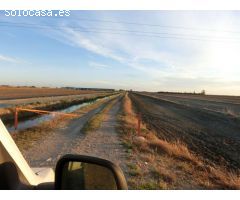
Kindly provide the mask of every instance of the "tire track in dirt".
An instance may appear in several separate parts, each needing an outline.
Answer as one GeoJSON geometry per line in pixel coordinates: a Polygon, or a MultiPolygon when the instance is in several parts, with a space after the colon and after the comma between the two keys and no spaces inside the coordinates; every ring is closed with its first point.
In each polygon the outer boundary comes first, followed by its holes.
{"type": "Polygon", "coordinates": [[[125,160],[127,156],[126,151],[122,144],[121,139],[116,130],[117,122],[117,115],[120,108],[120,106],[122,98],[120,97],[119,96],[116,102],[107,114],[106,118],[104,120],[101,125],[101,126],[97,131],[91,132],[86,135],[83,140],[81,140],[73,151],[75,153],[80,153],[85,155],[94,156],[109,160],[120,166],[125,173],[126,171],[125,160]]]}
{"type": "Polygon", "coordinates": [[[58,129],[52,133],[51,133],[45,138],[38,143],[37,146],[31,148],[26,151],[22,152],[24,156],[29,163],[31,167],[55,167],[57,161],[61,156],[65,154],[74,153],[81,154],[82,152],[76,150],[76,146],[80,145],[81,141],[84,141],[85,135],[81,131],[84,124],[93,116],[102,110],[107,104],[113,100],[112,98],[95,109],[90,111],[79,118],[72,120],[66,128],[58,129]]]}

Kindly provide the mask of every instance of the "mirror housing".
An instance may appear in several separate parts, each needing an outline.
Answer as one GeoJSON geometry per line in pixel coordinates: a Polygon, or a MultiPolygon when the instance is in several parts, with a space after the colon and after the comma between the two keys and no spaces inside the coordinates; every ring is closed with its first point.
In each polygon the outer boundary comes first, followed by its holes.
{"type": "Polygon", "coordinates": [[[76,155],[68,154],[60,158],[61,159],[57,163],[55,173],[55,189],[61,190],[62,189],[111,189],[126,190],[128,189],[126,180],[124,175],[122,171],[118,166],[111,162],[107,160],[89,156],[81,155],[76,155]],[[74,182],[76,183],[74,186],[74,182]]]}

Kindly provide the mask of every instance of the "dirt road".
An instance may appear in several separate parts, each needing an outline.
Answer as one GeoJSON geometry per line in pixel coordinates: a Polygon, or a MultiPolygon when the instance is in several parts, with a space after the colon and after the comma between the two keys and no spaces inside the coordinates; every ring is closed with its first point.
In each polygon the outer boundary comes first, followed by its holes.
{"type": "Polygon", "coordinates": [[[118,163],[122,166],[122,163],[118,162],[123,159],[124,155],[124,151],[121,146],[120,141],[117,134],[115,130],[116,117],[119,107],[119,101],[113,106],[104,122],[102,124],[101,128],[95,132],[90,133],[86,135],[80,132],[83,126],[90,118],[103,109],[105,105],[109,103],[109,102],[104,103],[99,107],[89,112],[81,117],[82,118],[75,119],[65,128],[62,130],[57,130],[44,139],[40,141],[36,146],[27,150],[22,153],[32,167],[40,167],[42,166],[55,167],[56,162],[62,155],[70,153],[77,154],[82,154],[96,156],[108,159],[118,163]]]}
{"type": "Polygon", "coordinates": [[[73,152],[77,153],[81,153],[86,155],[95,156],[110,160],[111,161],[119,165],[120,165],[123,170],[126,168],[125,163],[126,153],[121,143],[121,140],[115,129],[117,121],[117,119],[116,119],[118,111],[120,107],[120,99],[118,99],[118,100],[112,108],[107,115],[106,119],[102,122],[101,127],[97,131],[88,133],[80,142],[78,146],[77,145],[73,152]]]}
{"type": "Polygon", "coordinates": [[[149,125],[151,129],[155,130],[160,138],[166,139],[170,141],[175,140],[180,140],[187,144],[190,149],[201,156],[207,161],[220,164],[224,164],[233,169],[236,169],[240,167],[240,156],[239,158],[240,150],[240,120],[225,114],[190,106],[165,100],[158,97],[151,97],[135,93],[130,95],[131,99],[132,99],[136,108],[142,115],[144,121],[149,125]]]}
{"type": "Polygon", "coordinates": [[[98,108],[94,110],[91,111],[80,118],[72,120],[68,127],[59,130],[59,129],[50,134],[45,138],[39,142],[36,146],[31,148],[26,151],[22,152],[25,157],[29,163],[31,167],[39,167],[43,166],[54,167],[57,161],[61,155],[69,153],[72,153],[73,146],[77,145],[76,144],[76,140],[83,139],[84,135],[80,132],[81,129],[88,119],[98,112],[103,108],[104,104],[98,108]]]}

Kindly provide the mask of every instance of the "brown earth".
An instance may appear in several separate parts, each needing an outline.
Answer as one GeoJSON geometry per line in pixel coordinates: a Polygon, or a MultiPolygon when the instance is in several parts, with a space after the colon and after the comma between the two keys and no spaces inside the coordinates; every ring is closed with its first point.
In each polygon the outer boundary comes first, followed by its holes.
{"type": "MultiPolygon", "coordinates": [[[[65,109],[71,106],[80,104],[85,102],[89,102],[93,101],[97,99],[103,98],[107,96],[113,95],[113,93],[95,93],[91,94],[87,94],[68,96],[64,96],[64,99],[61,95],[61,100],[60,97],[50,97],[52,98],[46,97],[42,98],[38,98],[37,97],[38,101],[33,103],[24,103],[16,104],[16,105],[9,108],[0,108],[0,116],[2,121],[9,126],[13,125],[14,119],[15,106],[23,108],[50,111],[57,111],[63,109],[65,109]]],[[[24,120],[33,118],[37,116],[39,116],[39,114],[31,112],[20,111],[18,114],[18,121],[24,121],[24,120]]],[[[23,101],[23,99],[20,100],[23,101]]]]}
{"type": "Polygon", "coordinates": [[[75,150],[73,151],[77,152],[75,153],[80,152],[85,155],[95,156],[98,157],[110,160],[111,161],[120,166],[125,172],[126,168],[125,163],[126,154],[125,149],[122,145],[121,139],[117,132],[116,132],[115,128],[117,125],[117,114],[120,108],[121,99],[119,97],[110,110],[106,115],[106,116],[101,124],[101,126],[98,130],[91,132],[87,133],[83,140],[81,140],[79,144],[75,150]]]}
{"type": "Polygon", "coordinates": [[[238,96],[230,96],[210,95],[194,95],[178,94],[174,94],[168,93],[170,94],[158,93],[148,93],[147,92],[143,93],[143,94],[157,97],[165,100],[172,101],[175,103],[184,104],[184,105],[203,109],[218,112],[225,114],[230,115],[234,117],[240,116],[240,97],[238,96]]]}
{"type": "Polygon", "coordinates": [[[240,119],[230,115],[195,106],[189,105],[179,102],[171,101],[161,97],[162,96],[148,94],[148,96],[137,93],[131,93],[130,96],[133,102],[135,108],[141,115],[144,122],[148,123],[149,128],[155,131],[160,139],[164,139],[168,141],[181,141],[185,143],[191,151],[204,158],[204,161],[220,165],[225,165],[229,168],[235,170],[240,168],[240,119]]]}
{"type": "Polygon", "coordinates": [[[127,166],[127,172],[128,176],[127,179],[130,189],[240,189],[240,181],[239,172],[234,172],[223,167],[225,166],[209,165],[198,155],[190,151],[186,145],[181,141],[166,141],[168,140],[158,138],[159,133],[147,128],[147,124],[141,122],[141,130],[139,134],[136,130],[138,122],[137,114],[133,111],[133,105],[127,94],[124,98],[121,108],[122,108],[119,117],[119,126],[118,130],[123,140],[124,146],[128,149],[127,166]]]}
{"type": "MultiPolygon", "coordinates": [[[[228,149],[229,145],[225,144],[220,147],[222,139],[214,130],[211,120],[216,120],[216,123],[226,123],[226,119],[231,120],[230,116],[225,114],[189,106],[154,96],[148,96],[135,93],[131,93],[123,98],[119,94],[102,101],[91,105],[91,109],[85,109],[86,113],[77,118],[66,121],[57,120],[52,129],[47,127],[43,132],[36,129],[34,133],[28,132],[35,136],[33,141],[29,136],[27,132],[23,132],[24,137],[20,137],[17,141],[24,156],[32,167],[54,167],[58,159],[63,155],[69,153],[95,156],[107,159],[119,165],[123,170],[128,182],[130,189],[234,189],[239,188],[239,177],[237,173],[232,173],[231,169],[236,169],[238,165],[238,148],[234,146],[228,149]],[[82,131],[85,124],[96,116],[100,114],[101,126],[86,133],[82,131]],[[144,123],[141,128],[141,135],[137,135],[136,130],[137,123],[136,112],[140,112],[144,123]],[[40,137],[41,133],[48,131],[44,134],[40,137]],[[233,153],[231,152],[231,148],[234,148],[233,153]],[[223,159],[219,162],[220,156],[223,159]],[[225,163],[228,167],[226,170],[225,163]]],[[[229,128],[235,127],[232,121],[229,128]]],[[[76,112],[82,113],[82,109],[76,112]]],[[[222,130],[221,134],[227,134],[222,130]]],[[[222,129],[223,125],[218,130],[222,129]]]]}
{"type": "Polygon", "coordinates": [[[57,96],[71,95],[84,94],[94,93],[97,91],[87,90],[75,90],[71,89],[51,88],[47,88],[27,87],[12,87],[0,86],[0,100],[9,99],[14,99],[29,98],[38,97],[57,96]]]}
{"type": "Polygon", "coordinates": [[[119,99],[111,98],[96,108],[83,115],[82,117],[71,120],[69,123],[62,127],[57,128],[44,137],[34,142],[31,148],[26,149],[22,148],[22,152],[27,161],[29,162],[31,167],[39,167],[43,166],[54,167],[58,159],[63,155],[68,153],[89,155],[96,156],[103,158],[108,159],[124,167],[123,162],[118,162],[124,158],[124,151],[115,129],[116,121],[116,114],[119,108],[119,99]],[[117,101],[111,109],[102,123],[100,129],[94,132],[91,132],[87,134],[82,133],[81,130],[84,124],[95,115],[100,112],[109,104],[116,99],[117,101]]]}

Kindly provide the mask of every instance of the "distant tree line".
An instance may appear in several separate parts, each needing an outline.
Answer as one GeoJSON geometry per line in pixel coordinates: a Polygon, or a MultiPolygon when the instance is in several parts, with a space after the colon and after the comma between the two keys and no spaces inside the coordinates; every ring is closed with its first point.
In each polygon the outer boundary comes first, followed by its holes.
{"type": "Polygon", "coordinates": [[[205,90],[201,90],[203,91],[196,93],[198,92],[193,91],[195,92],[172,92],[164,91],[160,91],[157,93],[170,94],[184,94],[199,95],[206,95],[206,91],[205,90]]]}
{"type": "Polygon", "coordinates": [[[70,87],[50,87],[42,86],[44,87],[30,86],[18,86],[4,85],[0,85],[0,87],[10,87],[25,88],[43,88],[48,89],[46,88],[50,89],[53,88],[60,89],[64,89],[79,90],[87,90],[102,91],[115,91],[115,89],[103,88],[86,88],[70,87]]]}
{"type": "Polygon", "coordinates": [[[66,89],[77,90],[87,90],[102,91],[116,91],[114,89],[104,88],[85,88],[71,87],[62,87],[62,89],[66,89]]]}

